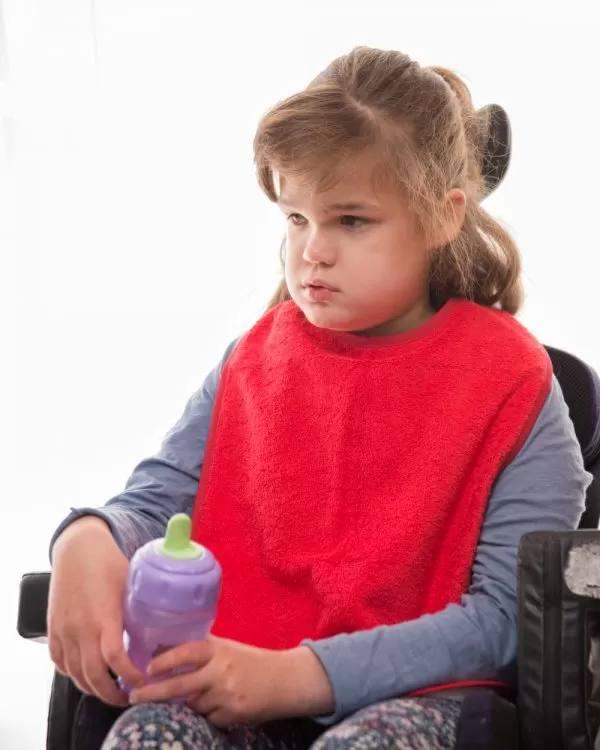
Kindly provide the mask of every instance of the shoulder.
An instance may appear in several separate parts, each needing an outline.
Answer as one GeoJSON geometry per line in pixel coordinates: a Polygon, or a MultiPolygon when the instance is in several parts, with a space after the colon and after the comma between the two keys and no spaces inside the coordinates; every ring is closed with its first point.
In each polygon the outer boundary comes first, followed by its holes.
{"type": "Polygon", "coordinates": [[[247,366],[253,366],[257,360],[263,357],[265,352],[272,351],[275,344],[285,343],[290,335],[292,335],[301,317],[299,309],[293,301],[286,301],[269,310],[260,317],[258,321],[236,340],[230,349],[227,361],[228,368],[232,366],[240,366],[242,362],[247,366]]]}
{"type": "Polygon", "coordinates": [[[473,353],[479,356],[481,364],[491,371],[501,369],[509,374],[516,382],[529,376],[538,377],[544,386],[545,396],[550,392],[552,375],[552,362],[543,344],[519,321],[509,313],[465,300],[456,302],[457,336],[465,342],[473,353]]]}
{"type": "Polygon", "coordinates": [[[517,351],[527,351],[537,353],[541,358],[550,363],[548,355],[544,347],[534,335],[513,314],[494,308],[487,307],[471,301],[462,300],[456,303],[458,310],[457,318],[462,325],[470,334],[474,338],[479,336],[482,345],[487,345],[491,349],[515,347],[517,351]]]}

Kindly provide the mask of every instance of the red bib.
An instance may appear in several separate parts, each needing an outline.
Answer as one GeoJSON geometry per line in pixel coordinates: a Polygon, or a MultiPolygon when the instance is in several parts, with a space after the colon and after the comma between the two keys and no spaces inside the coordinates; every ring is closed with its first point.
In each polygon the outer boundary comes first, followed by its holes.
{"type": "Polygon", "coordinates": [[[465,301],[451,301],[430,321],[408,334],[377,339],[319,329],[308,322],[293,301],[274,308],[241,340],[225,366],[220,381],[193,520],[193,538],[211,549],[224,568],[223,588],[214,634],[274,650],[293,647],[306,638],[317,639],[409,620],[458,602],[467,589],[486,506],[494,481],[522,446],[550,390],[552,368],[544,349],[511,315],[465,301]]]}

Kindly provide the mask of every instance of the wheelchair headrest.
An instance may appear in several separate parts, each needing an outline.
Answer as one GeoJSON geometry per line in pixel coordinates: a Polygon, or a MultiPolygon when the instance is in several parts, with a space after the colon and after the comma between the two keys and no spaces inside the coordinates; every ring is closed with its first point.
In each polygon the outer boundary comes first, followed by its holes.
{"type": "Polygon", "coordinates": [[[487,141],[483,148],[483,162],[482,171],[485,183],[484,198],[488,197],[500,184],[504,178],[509,167],[511,156],[511,130],[510,121],[507,113],[500,105],[491,104],[484,107],[480,111],[483,115],[487,115],[489,124],[487,137],[487,141]]]}
{"type": "Polygon", "coordinates": [[[572,354],[550,347],[545,347],[552,361],[554,372],[560,384],[581,448],[585,464],[588,468],[600,458],[600,379],[594,370],[572,354]]]}

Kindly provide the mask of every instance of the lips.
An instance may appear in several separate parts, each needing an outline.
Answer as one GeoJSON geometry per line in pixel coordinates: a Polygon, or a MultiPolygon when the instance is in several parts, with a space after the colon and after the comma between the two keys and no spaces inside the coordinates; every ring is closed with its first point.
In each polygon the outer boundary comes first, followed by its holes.
{"type": "Polygon", "coordinates": [[[339,289],[328,283],[319,279],[314,279],[306,282],[302,285],[306,288],[321,289],[332,292],[338,292],[339,289]]]}
{"type": "Polygon", "coordinates": [[[303,285],[303,290],[306,297],[311,303],[321,305],[327,305],[333,301],[338,290],[337,288],[321,280],[314,279],[308,282],[303,285]]]}

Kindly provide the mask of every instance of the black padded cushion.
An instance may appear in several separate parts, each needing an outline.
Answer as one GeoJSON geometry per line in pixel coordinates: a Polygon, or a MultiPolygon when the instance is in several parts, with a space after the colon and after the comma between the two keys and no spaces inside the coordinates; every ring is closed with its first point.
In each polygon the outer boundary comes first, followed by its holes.
{"type": "Polygon", "coordinates": [[[600,379],[594,370],[572,354],[550,347],[545,347],[552,361],[554,372],[560,385],[572,419],[577,437],[581,447],[586,467],[594,463],[600,455],[600,379]]]}
{"type": "Polygon", "coordinates": [[[594,479],[587,492],[586,503],[586,510],[581,519],[580,528],[587,529],[597,529],[600,516],[600,379],[594,370],[572,354],[550,347],[545,347],[552,361],[554,372],[561,387],[582,452],[586,469],[592,473],[594,479]]]}

